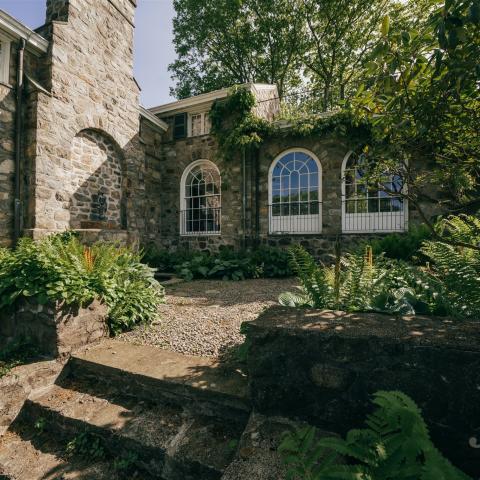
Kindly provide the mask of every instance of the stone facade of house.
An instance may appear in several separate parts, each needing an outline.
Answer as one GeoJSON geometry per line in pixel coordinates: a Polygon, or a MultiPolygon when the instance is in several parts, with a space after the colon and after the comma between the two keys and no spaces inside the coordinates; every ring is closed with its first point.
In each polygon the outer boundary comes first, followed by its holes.
{"type": "MultiPolygon", "coordinates": [[[[11,245],[13,240],[15,207],[21,220],[21,234],[39,238],[52,232],[75,229],[87,243],[97,240],[118,240],[128,243],[154,244],[161,248],[183,248],[215,251],[224,246],[236,248],[261,244],[284,247],[298,241],[320,257],[330,255],[338,236],[347,244],[370,235],[372,231],[342,234],[342,164],[350,148],[347,141],[331,137],[298,138],[286,135],[266,141],[260,148],[227,159],[220,153],[215,136],[210,133],[208,112],[214,100],[228,96],[227,89],[157,107],[147,111],[139,106],[139,89],[133,77],[133,44],[135,0],[47,0],[46,24],[33,32],[22,26],[27,40],[24,65],[25,77],[22,99],[20,146],[15,140],[17,54],[22,38],[10,37],[10,73],[8,81],[0,84],[0,245],[11,245]],[[274,161],[281,153],[291,149],[301,149],[317,159],[321,173],[318,223],[321,227],[308,232],[283,231],[272,234],[269,191],[269,172],[274,161]],[[206,160],[217,170],[221,180],[215,200],[219,219],[213,232],[185,231],[185,187],[180,184],[190,165],[206,160]],[[15,153],[20,151],[20,196],[15,200],[15,153]]],[[[249,88],[256,98],[255,114],[270,121],[275,119],[280,107],[276,89],[273,85],[249,84],[249,88]]],[[[416,221],[416,216],[410,207],[407,221],[416,221]]]]}
{"type": "MultiPolygon", "coordinates": [[[[139,114],[139,89],[133,77],[133,44],[135,0],[47,0],[46,25],[36,31],[49,45],[45,52],[37,52],[27,44],[25,55],[25,86],[23,94],[21,157],[21,200],[22,233],[37,238],[54,231],[76,229],[91,240],[96,237],[137,242],[146,229],[146,199],[145,184],[147,143],[140,140],[140,121],[153,130],[158,128],[139,114]]],[[[0,245],[10,245],[13,238],[15,133],[17,51],[21,40],[11,39],[10,85],[0,85],[0,222],[0,245]]]]}

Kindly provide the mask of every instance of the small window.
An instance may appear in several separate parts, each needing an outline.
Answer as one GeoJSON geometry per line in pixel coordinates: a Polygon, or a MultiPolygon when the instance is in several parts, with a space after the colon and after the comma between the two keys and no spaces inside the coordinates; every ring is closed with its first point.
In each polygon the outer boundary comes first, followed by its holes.
{"type": "Polygon", "coordinates": [[[284,152],[275,159],[270,169],[269,180],[269,233],[286,233],[290,234],[313,233],[320,233],[322,228],[321,189],[321,182],[322,172],[320,162],[312,153],[302,149],[295,149],[284,152]]]}
{"type": "Polygon", "coordinates": [[[202,112],[200,113],[193,113],[189,115],[189,136],[194,137],[209,134],[211,126],[209,117],[208,112],[202,112]]]}
{"type": "Polygon", "coordinates": [[[0,36],[0,82],[8,84],[9,82],[10,53],[10,41],[4,37],[0,36]]]}
{"type": "Polygon", "coordinates": [[[376,178],[374,182],[370,177],[370,161],[365,153],[357,154],[350,152],[345,159],[342,168],[342,229],[343,233],[367,232],[380,232],[405,231],[407,222],[407,205],[402,193],[404,188],[403,180],[399,175],[386,173],[380,179],[376,178]]]}
{"type": "Polygon", "coordinates": [[[221,220],[221,179],[220,174],[215,164],[207,160],[199,160],[190,165],[185,170],[181,182],[181,197],[180,230],[182,235],[209,235],[220,234],[221,220]]]}

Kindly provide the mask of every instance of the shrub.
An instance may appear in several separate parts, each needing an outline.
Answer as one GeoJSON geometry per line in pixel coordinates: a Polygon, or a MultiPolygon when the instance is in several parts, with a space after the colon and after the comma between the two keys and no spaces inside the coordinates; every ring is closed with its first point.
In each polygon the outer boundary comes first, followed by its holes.
{"type": "Polygon", "coordinates": [[[316,430],[312,427],[306,427],[290,433],[286,433],[280,446],[279,451],[288,467],[288,479],[297,480],[368,480],[466,480],[470,478],[453,466],[435,447],[430,439],[428,429],[422,417],[420,410],[412,399],[400,392],[377,392],[374,396],[373,402],[377,407],[376,411],[367,417],[365,429],[349,430],[345,439],[333,437],[316,440],[316,430]]]}
{"type": "MultiPolygon", "coordinates": [[[[463,317],[480,317],[480,251],[472,248],[455,246],[442,241],[425,241],[420,251],[431,261],[431,272],[444,286],[446,300],[451,306],[452,314],[463,317]]],[[[465,243],[471,245],[480,246],[480,219],[473,216],[461,215],[459,216],[451,216],[439,222],[436,227],[443,237],[448,241],[465,243]]]]}
{"type": "Polygon", "coordinates": [[[292,271],[289,265],[289,256],[287,251],[271,247],[262,247],[252,250],[242,250],[238,251],[228,248],[222,248],[218,254],[211,254],[207,252],[200,252],[156,250],[153,246],[147,249],[144,259],[151,265],[162,271],[173,271],[187,280],[202,278],[207,278],[227,280],[242,280],[247,278],[272,277],[284,277],[292,275],[292,271]]]}
{"type": "Polygon", "coordinates": [[[372,240],[370,244],[375,255],[383,254],[385,257],[395,259],[407,261],[412,261],[416,263],[421,263],[424,258],[420,251],[423,242],[432,238],[432,231],[424,224],[417,226],[412,226],[407,233],[399,234],[390,234],[380,238],[372,240]]]}
{"type": "Polygon", "coordinates": [[[315,308],[340,309],[347,311],[372,311],[405,314],[426,313],[445,314],[449,311],[444,298],[444,287],[438,280],[421,269],[404,262],[390,259],[380,256],[374,258],[371,247],[367,247],[365,252],[348,254],[336,260],[336,264],[330,267],[317,264],[311,255],[302,246],[294,245],[290,250],[292,268],[299,278],[301,285],[299,293],[286,292],[280,295],[279,300],[281,304],[291,306],[306,306],[315,308]]]}
{"type": "Polygon", "coordinates": [[[116,333],[131,327],[137,323],[147,322],[153,319],[157,313],[158,305],[163,301],[163,289],[154,278],[154,270],[140,262],[141,255],[127,248],[108,243],[99,243],[87,248],[71,233],[51,235],[38,242],[25,238],[20,240],[15,250],[1,253],[0,274],[0,308],[13,304],[18,298],[35,296],[41,304],[50,301],[62,301],[68,304],[85,305],[98,298],[105,302],[108,308],[108,319],[111,332],[116,333]]]}

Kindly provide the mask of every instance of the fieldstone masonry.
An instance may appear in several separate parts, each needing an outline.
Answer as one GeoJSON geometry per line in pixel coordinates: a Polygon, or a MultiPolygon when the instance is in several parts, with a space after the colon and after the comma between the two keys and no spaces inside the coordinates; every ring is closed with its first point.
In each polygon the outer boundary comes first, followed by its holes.
{"type": "MultiPolygon", "coordinates": [[[[91,130],[85,130],[77,135],[73,141],[71,154],[70,209],[69,227],[76,229],[89,228],[96,225],[114,229],[121,229],[125,216],[122,194],[122,163],[117,147],[101,133],[91,130]]],[[[66,220],[69,215],[65,215],[66,220]]]]}
{"type": "Polygon", "coordinates": [[[0,312],[0,348],[20,338],[27,338],[35,344],[43,354],[55,357],[63,357],[80,348],[96,341],[108,335],[106,324],[107,307],[97,300],[84,307],[74,306],[68,306],[60,302],[45,304],[39,304],[35,297],[18,301],[15,306],[15,310],[0,312]]]}

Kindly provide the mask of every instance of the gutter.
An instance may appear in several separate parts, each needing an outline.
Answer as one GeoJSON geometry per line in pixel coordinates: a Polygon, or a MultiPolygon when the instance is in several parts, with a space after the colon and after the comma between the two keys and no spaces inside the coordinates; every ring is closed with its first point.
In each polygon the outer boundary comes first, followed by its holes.
{"type": "Polygon", "coordinates": [[[22,224],[22,211],[21,188],[21,170],[22,136],[22,117],[23,101],[24,79],[24,54],[26,45],[26,41],[22,38],[19,43],[17,66],[16,85],[16,107],[15,130],[15,173],[14,208],[14,244],[16,244],[21,234],[22,224]]]}

